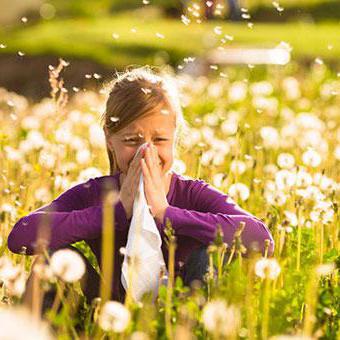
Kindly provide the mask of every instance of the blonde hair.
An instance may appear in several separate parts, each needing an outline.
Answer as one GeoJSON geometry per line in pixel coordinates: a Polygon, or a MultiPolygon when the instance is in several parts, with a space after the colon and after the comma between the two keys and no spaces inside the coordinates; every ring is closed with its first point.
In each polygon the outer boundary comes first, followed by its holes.
{"type": "MultiPolygon", "coordinates": [[[[181,146],[181,140],[188,131],[188,124],[184,118],[180,103],[178,91],[174,80],[170,75],[164,74],[157,74],[148,66],[143,66],[120,73],[116,73],[116,77],[109,85],[109,95],[106,102],[106,108],[101,120],[106,139],[113,134],[119,131],[138,118],[144,116],[166,110],[175,115],[175,157],[177,156],[179,147],[181,146]]],[[[119,170],[115,153],[109,149],[107,142],[106,144],[107,152],[109,160],[110,170],[110,176],[119,170]]]]}

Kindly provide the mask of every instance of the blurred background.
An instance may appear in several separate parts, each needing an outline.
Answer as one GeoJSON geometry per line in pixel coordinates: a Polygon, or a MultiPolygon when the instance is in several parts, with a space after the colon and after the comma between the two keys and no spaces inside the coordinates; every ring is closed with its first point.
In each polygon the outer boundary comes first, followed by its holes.
{"type": "Polygon", "coordinates": [[[169,64],[178,72],[188,72],[198,75],[213,71],[217,64],[233,67],[255,67],[258,72],[267,64],[287,65],[291,61],[297,63],[298,67],[308,67],[313,63],[326,63],[337,71],[340,54],[339,38],[340,0],[228,0],[224,1],[156,0],[126,0],[122,1],[106,0],[60,0],[54,1],[32,0],[0,0],[0,86],[36,100],[49,95],[48,66],[57,64],[59,56],[71,64],[63,74],[66,89],[70,90],[74,87],[95,87],[113,76],[115,71],[121,71],[127,67],[147,64],[160,66],[169,64]]]}

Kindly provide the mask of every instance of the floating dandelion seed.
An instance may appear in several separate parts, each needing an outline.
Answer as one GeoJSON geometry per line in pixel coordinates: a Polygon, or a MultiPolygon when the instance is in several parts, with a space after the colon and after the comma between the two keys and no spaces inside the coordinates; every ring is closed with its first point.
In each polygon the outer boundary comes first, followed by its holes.
{"type": "Polygon", "coordinates": [[[99,74],[97,73],[94,73],[93,76],[95,79],[99,79],[103,77],[99,74]]]}
{"type": "Polygon", "coordinates": [[[187,26],[190,24],[191,20],[187,17],[185,15],[181,15],[181,20],[183,23],[184,24],[187,26]]]}
{"type": "Polygon", "coordinates": [[[131,32],[134,33],[138,32],[137,31],[137,30],[134,26],[132,29],[131,27],[131,32]]]}
{"type": "Polygon", "coordinates": [[[27,23],[28,20],[27,17],[22,17],[21,20],[23,23],[27,23]]]}
{"type": "Polygon", "coordinates": [[[210,65],[210,69],[217,70],[218,68],[218,66],[216,65],[210,65]]]}
{"type": "Polygon", "coordinates": [[[79,92],[79,88],[77,87],[72,87],[72,90],[75,92],[79,92]]]}
{"type": "Polygon", "coordinates": [[[328,46],[327,44],[327,49],[330,50],[334,49],[333,48],[333,45],[329,44],[328,46]]]}
{"type": "Polygon", "coordinates": [[[247,24],[248,28],[252,29],[254,25],[252,22],[248,22],[247,24]]]}
{"type": "Polygon", "coordinates": [[[207,8],[208,6],[209,8],[213,5],[213,1],[206,1],[207,8]]]}
{"type": "Polygon", "coordinates": [[[151,2],[147,0],[144,0],[141,2],[145,5],[147,5],[151,2]]]}
{"type": "Polygon", "coordinates": [[[121,247],[119,248],[119,252],[121,255],[125,255],[126,253],[126,248],[125,247],[121,247]]]}
{"type": "Polygon", "coordinates": [[[170,111],[169,113],[169,110],[163,109],[161,110],[161,114],[165,115],[169,115],[170,111]]]}
{"type": "Polygon", "coordinates": [[[0,48],[3,49],[7,47],[8,46],[4,44],[0,44],[0,48]]]}
{"type": "Polygon", "coordinates": [[[244,13],[240,15],[242,16],[241,17],[244,19],[250,19],[250,15],[248,13],[244,13]]]}
{"type": "Polygon", "coordinates": [[[166,37],[164,35],[158,32],[155,34],[157,38],[163,39],[166,37]]]}
{"type": "Polygon", "coordinates": [[[20,51],[18,51],[18,55],[20,56],[24,56],[26,54],[24,52],[20,51]]]}
{"type": "Polygon", "coordinates": [[[85,74],[85,78],[87,79],[91,79],[92,77],[92,75],[90,74],[85,74]]]}
{"type": "Polygon", "coordinates": [[[284,8],[281,6],[280,5],[277,1],[273,1],[272,4],[276,9],[279,13],[280,12],[284,11],[284,8]]]}
{"type": "Polygon", "coordinates": [[[115,40],[119,39],[120,35],[116,33],[113,33],[112,35],[113,39],[117,39],[115,40]]]}
{"type": "Polygon", "coordinates": [[[323,64],[324,64],[323,60],[321,58],[317,57],[318,58],[314,58],[316,59],[314,60],[316,64],[322,65],[323,64]]]}
{"type": "Polygon", "coordinates": [[[147,95],[148,94],[152,92],[151,89],[145,88],[141,88],[142,92],[147,95]]]}
{"type": "Polygon", "coordinates": [[[226,35],[223,37],[227,40],[232,41],[234,40],[234,37],[230,35],[226,35]]]}
{"type": "Polygon", "coordinates": [[[248,11],[248,9],[243,7],[240,9],[242,13],[247,13],[248,11]]]}
{"type": "Polygon", "coordinates": [[[110,120],[115,123],[119,121],[121,119],[118,117],[110,117],[110,120]]]}
{"type": "Polygon", "coordinates": [[[222,27],[220,26],[216,26],[214,29],[214,33],[218,35],[221,35],[222,33],[222,27]]]}
{"type": "Polygon", "coordinates": [[[183,59],[185,63],[194,62],[196,58],[194,57],[188,57],[183,59]]]}
{"type": "Polygon", "coordinates": [[[229,77],[226,75],[228,74],[226,74],[222,72],[219,73],[220,77],[225,78],[229,77]]]}

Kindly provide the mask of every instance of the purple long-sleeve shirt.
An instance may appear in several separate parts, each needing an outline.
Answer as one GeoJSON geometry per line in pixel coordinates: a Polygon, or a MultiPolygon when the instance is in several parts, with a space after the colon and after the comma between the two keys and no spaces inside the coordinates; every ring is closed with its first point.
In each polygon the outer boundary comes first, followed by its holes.
{"type": "MultiPolygon", "coordinates": [[[[192,251],[203,244],[207,245],[214,240],[218,223],[222,226],[225,241],[230,247],[236,229],[241,221],[245,221],[245,227],[241,236],[244,245],[247,249],[255,243],[264,254],[266,238],[270,240],[268,255],[273,255],[274,243],[271,233],[262,221],[237,205],[225,194],[203,180],[196,179],[173,172],[167,199],[169,205],[166,209],[163,221],[159,222],[155,219],[156,224],[160,232],[162,240],[165,238],[164,230],[166,218],[169,218],[177,238],[177,245],[175,257],[175,270],[177,276],[181,271],[181,265],[192,251]]],[[[85,182],[74,186],[60,195],[50,203],[19,219],[14,226],[8,237],[8,248],[15,253],[20,253],[23,245],[27,248],[26,253],[30,255],[35,254],[35,244],[39,225],[43,218],[47,216],[49,220],[50,229],[50,239],[49,248],[54,250],[84,239],[95,255],[100,266],[101,262],[101,252],[103,193],[109,188],[120,191],[119,175],[118,171],[114,175],[92,178],[85,182]]],[[[121,300],[123,289],[120,280],[123,257],[118,250],[126,245],[129,226],[132,219],[127,218],[122,202],[118,200],[115,204],[114,210],[115,232],[115,246],[113,288],[113,297],[121,300]]],[[[168,253],[166,243],[162,241],[162,250],[166,264],[168,260],[168,253]]]]}

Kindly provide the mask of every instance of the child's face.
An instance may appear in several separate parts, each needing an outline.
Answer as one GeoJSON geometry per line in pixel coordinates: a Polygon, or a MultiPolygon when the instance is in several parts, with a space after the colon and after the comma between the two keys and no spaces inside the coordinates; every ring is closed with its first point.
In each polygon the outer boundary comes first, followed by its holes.
{"type": "Polygon", "coordinates": [[[158,153],[162,174],[166,174],[170,169],[173,163],[174,151],[175,121],[175,117],[173,113],[168,114],[157,113],[144,117],[138,118],[123,129],[119,131],[109,138],[108,142],[110,147],[115,153],[118,165],[121,171],[126,174],[130,164],[139,146],[146,142],[150,142],[156,146],[158,153]]]}

